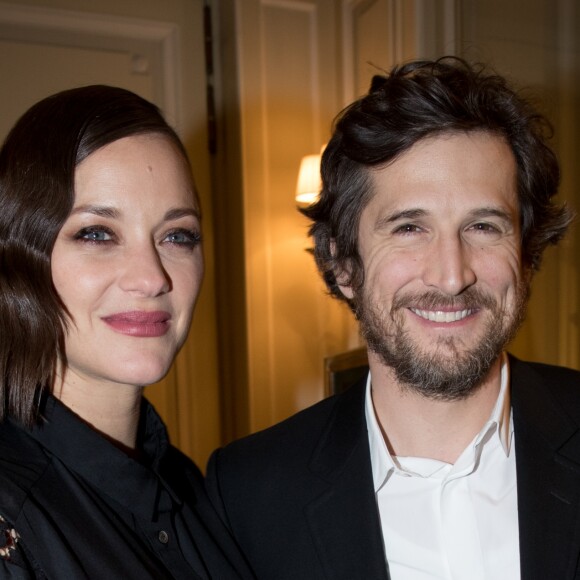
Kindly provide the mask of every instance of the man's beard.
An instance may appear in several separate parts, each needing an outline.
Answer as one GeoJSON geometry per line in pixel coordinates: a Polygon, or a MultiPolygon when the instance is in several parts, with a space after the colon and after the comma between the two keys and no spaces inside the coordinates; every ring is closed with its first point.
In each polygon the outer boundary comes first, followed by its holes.
{"type": "Polygon", "coordinates": [[[501,307],[493,297],[472,287],[457,296],[448,296],[433,290],[424,294],[402,296],[394,300],[390,312],[385,312],[363,292],[357,298],[356,313],[360,323],[362,336],[366,339],[368,348],[379,356],[383,363],[392,369],[401,385],[428,398],[447,401],[464,399],[470,396],[481,384],[502,351],[515,335],[524,318],[529,291],[529,285],[521,281],[516,291],[516,300],[511,311],[501,307]],[[428,348],[421,347],[414,339],[412,333],[404,328],[405,310],[410,307],[426,310],[439,310],[450,308],[458,310],[474,309],[487,316],[481,337],[472,348],[464,347],[462,339],[455,336],[441,337],[428,348]]]}

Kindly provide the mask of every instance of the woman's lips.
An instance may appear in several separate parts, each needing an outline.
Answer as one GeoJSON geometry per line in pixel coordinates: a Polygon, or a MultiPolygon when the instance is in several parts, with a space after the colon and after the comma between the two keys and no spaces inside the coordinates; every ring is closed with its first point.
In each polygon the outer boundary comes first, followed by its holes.
{"type": "Polygon", "coordinates": [[[160,311],[131,311],[127,312],[118,313],[102,317],[102,320],[115,331],[127,335],[137,337],[160,337],[168,332],[170,324],[171,316],[168,312],[160,311]]]}

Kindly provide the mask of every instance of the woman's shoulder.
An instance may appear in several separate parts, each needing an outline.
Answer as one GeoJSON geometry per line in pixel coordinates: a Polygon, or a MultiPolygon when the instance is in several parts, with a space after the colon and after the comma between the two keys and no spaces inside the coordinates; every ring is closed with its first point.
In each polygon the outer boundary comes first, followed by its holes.
{"type": "Polygon", "coordinates": [[[46,578],[30,558],[22,543],[18,530],[18,521],[31,490],[46,468],[48,459],[38,444],[20,428],[9,421],[5,421],[0,426],[0,577],[9,580],[28,580],[46,578]]]}
{"type": "Polygon", "coordinates": [[[0,514],[9,521],[16,521],[29,492],[45,471],[49,461],[41,446],[21,428],[8,420],[0,424],[0,514]]]}

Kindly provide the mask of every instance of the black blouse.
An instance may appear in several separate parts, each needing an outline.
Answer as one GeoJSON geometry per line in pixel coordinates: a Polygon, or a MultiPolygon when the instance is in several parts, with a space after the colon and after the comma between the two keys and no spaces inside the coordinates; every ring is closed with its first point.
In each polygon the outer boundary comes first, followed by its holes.
{"type": "Polygon", "coordinates": [[[43,423],[30,431],[10,420],[0,425],[0,578],[17,579],[133,579],[138,580],[175,578],[210,579],[250,578],[244,561],[207,501],[200,472],[189,459],[169,444],[165,427],[151,405],[144,400],[141,411],[140,458],[135,459],[122,452],[53,397],[48,397],[43,412],[43,423]]]}

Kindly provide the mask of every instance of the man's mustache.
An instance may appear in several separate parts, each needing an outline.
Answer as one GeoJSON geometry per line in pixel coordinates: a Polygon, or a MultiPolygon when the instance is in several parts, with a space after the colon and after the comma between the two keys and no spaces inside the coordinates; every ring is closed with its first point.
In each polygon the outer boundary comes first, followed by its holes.
{"type": "Polygon", "coordinates": [[[422,293],[405,294],[395,297],[391,308],[391,312],[401,309],[408,308],[414,308],[420,310],[428,310],[432,311],[450,309],[454,310],[481,309],[495,309],[497,306],[497,300],[491,295],[471,286],[459,295],[451,295],[445,294],[436,290],[432,290],[422,293]]]}

